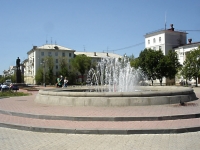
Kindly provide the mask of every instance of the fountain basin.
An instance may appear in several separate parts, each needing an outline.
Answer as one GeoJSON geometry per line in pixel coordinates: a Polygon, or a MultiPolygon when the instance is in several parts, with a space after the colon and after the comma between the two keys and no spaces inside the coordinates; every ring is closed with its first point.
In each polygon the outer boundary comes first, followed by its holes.
{"type": "Polygon", "coordinates": [[[135,106],[156,105],[171,104],[187,102],[193,101],[198,99],[195,94],[193,89],[189,87],[161,86],[136,86],[137,91],[131,92],[89,92],[91,89],[88,87],[85,86],[81,87],[71,87],[63,88],[47,89],[39,90],[38,94],[36,95],[35,102],[49,105],[53,105],[76,106],[98,106],[102,107],[125,106],[135,106]],[[79,92],[82,91],[84,92],[79,92]]]}

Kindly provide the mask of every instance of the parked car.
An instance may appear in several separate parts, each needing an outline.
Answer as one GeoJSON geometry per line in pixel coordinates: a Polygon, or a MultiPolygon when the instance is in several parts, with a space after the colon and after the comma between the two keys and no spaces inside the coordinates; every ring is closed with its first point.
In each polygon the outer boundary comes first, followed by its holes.
{"type": "Polygon", "coordinates": [[[20,89],[19,88],[17,85],[13,85],[11,82],[10,86],[10,90],[16,91],[20,89]]]}
{"type": "Polygon", "coordinates": [[[11,79],[7,79],[4,83],[5,85],[10,86],[11,82],[12,83],[11,79]]]}

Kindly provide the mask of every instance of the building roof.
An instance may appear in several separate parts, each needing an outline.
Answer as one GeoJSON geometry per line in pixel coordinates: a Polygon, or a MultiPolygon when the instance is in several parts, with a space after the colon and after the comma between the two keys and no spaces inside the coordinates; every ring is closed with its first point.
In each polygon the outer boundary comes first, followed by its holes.
{"type": "Polygon", "coordinates": [[[46,45],[38,46],[33,46],[33,48],[29,51],[26,53],[28,54],[33,51],[38,49],[42,49],[49,50],[47,49],[51,50],[49,49],[53,50],[51,49],[60,50],[74,51],[75,51],[75,50],[65,47],[59,45],[51,44],[44,44],[46,45]]]}
{"type": "Polygon", "coordinates": [[[52,44],[46,44],[44,45],[36,48],[41,49],[54,49],[67,50],[73,50],[74,52],[74,50],[69,48],[58,45],[52,44]]]}
{"type": "Polygon", "coordinates": [[[184,45],[173,47],[175,49],[185,47],[193,47],[200,46],[200,42],[194,42],[192,43],[188,43],[184,45]]]}
{"type": "Polygon", "coordinates": [[[79,55],[84,54],[89,57],[94,58],[101,58],[105,57],[118,58],[122,58],[122,56],[117,54],[112,53],[98,52],[74,52],[75,55],[79,55]]]}

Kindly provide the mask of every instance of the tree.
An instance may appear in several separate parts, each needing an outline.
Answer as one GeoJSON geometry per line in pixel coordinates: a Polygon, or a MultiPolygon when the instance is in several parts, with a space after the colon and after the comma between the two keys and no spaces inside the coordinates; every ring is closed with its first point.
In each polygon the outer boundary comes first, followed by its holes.
{"type": "Polygon", "coordinates": [[[183,65],[184,65],[183,69],[182,70],[182,74],[185,78],[186,76],[186,79],[190,79],[189,80],[193,78],[196,82],[197,83],[195,83],[197,87],[198,85],[197,81],[199,76],[200,76],[200,47],[198,47],[198,48],[191,51],[185,56],[187,56],[185,61],[183,65]]]}
{"type": "Polygon", "coordinates": [[[81,54],[83,55],[76,55],[75,58],[73,58],[71,62],[73,67],[79,71],[82,77],[82,83],[84,80],[84,75],[87,69],[88,71],[91,65],[91,58],[86,56],[87,55],[81,54]]]}
{"type": "Polygon", "coordinates": [[[142,51],[141,52],[139,56],[139,60],[138,62],[139,66],[146,75],[147,75],[148,79],[152,81],[152,86],[153,84],[153,80],[155,80],[157,76],[156,71],[158,70],[157,66],[159,62],[162,57],[161,52],[162,54],[161,50],[157,51],[150,49],[145,49],[142,51]]]}
{"type": "Polygon", "coordinates": [[[43,72],[44,74],[43,69],[41,66],[36,72],[35,78],[36,84],[40,84],[43,83],[43,72]]]}
{"type": "Polygon", "coordinates": [[[45,65],[45,82],[50,84],[54,84],[55,82],[54,76],[53,73],[53,69],[54,65],[53,58],[52,56],[47,56],[45,59],[45,63],[44,61],[45,65]]]}
{"type": "Polygon", "coordinates": [[[168,54],[164,57],[166,57],[166,61],[165,61],[166,63],[166,67],[167,65],[166,70],[167,70],[166,73],[166,77],[167,77],[171,79],[175,78],[175,76],[178,72],[182,66],[179,61],[178,58],[178,57],[177,53],[171,50],[169,50],[168,54]]]}
{"type": "Polygon", "coordinates": [[[162,85],[163,77],[166,77],[167,71],[166,58],[161,50],[160,50],[156,52],[155,53],[156,56],[155,56],[158,62],[157,63],[155,71],[156,71],[156,78],[159,79],[161,87],[162,85]]]}
{"type": "Polygon", "coordinates": [[[60,71],[59,73],[65,77],[68,77],[69,75],[69,73],[67,65],[67,59],[64,58],[66,57],[59,57],[59,61],[60,71]]]}

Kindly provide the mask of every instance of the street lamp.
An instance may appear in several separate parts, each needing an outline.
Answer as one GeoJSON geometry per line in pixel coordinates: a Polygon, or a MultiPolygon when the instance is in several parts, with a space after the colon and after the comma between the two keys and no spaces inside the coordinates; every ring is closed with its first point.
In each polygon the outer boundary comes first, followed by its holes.
{"type": "Polygon", "coordinates": [[[45,61],[43,60],[44,61],[40,63],[43,65],[43,86],[47,87],[46,86],[45,81],[45,61]]]}

